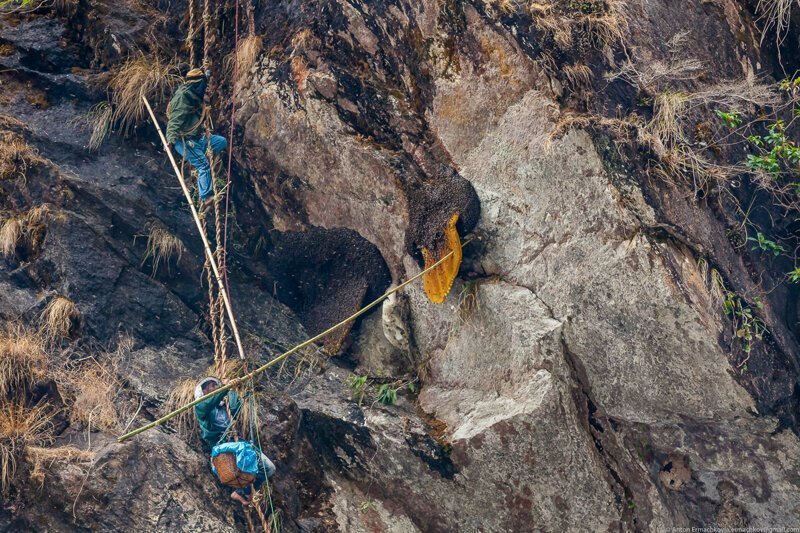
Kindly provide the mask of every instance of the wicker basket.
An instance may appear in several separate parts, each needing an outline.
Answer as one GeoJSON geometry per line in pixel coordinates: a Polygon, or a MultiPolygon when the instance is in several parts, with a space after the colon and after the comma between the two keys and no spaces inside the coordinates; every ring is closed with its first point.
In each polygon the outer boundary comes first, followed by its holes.
{"type": "Polygon", "coordinates": [[[236,455],[232,452],[226,452],[220,454],[213,458],[213,464],[217,471],[220,482],[227,486],[234,488],[243,488],[252,484],[255,479],[255,475],[246,473],[239,470],[236,463],[236,455]]]}

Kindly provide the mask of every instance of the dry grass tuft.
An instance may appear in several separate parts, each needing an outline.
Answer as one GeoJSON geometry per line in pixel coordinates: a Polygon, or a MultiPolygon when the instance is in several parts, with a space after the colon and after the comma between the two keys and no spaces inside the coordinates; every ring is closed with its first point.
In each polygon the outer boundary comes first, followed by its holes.
{"type": "Polygon", "coordinates": [[[761,15],[759,20],[763,22],[764,26],[762,30],[762,42],[765,35],[773,28],[776,30],[776,41],[779,46],[783,44],[790,21],[792,8],[796,5],[800,6],[800,0],[759,0],[755,11],[761,15]]]}
{"type": "Polygon", "coordinates": [[[247,374],[245,362],[237,358],[233,359],[229,358],[224,360],[218,361],[208,369],[209,375],[219,377],[224,383],[247,374]]]}
{"type": "Polygon", "coordinates": [[[699,79],[703,66],[701,62],[690,59],[678,59],[677,55],[685,35],[678,33],[668,44],[673,56],[669,63],[651,62],[642,68],[629,61],[617,72],[606,78],[610,81],[621,79],[636,87],[645,95],[653,95],[653,117],[647,125],[624,120],[637,131],[635,142],[653,151],[660,162],[654,170],[669,182],[676,177],[691,182],[696,190],[706,189],[709,185],[723,182],[746,170],[742,165],[721,164],[714,162],[704,149],[693,146],[689,132],[693,130],[699,117],[707,116],[715,110],[723,109],[727,112],[751,114],[764,107],[777,105],[781,97],[775,88],[753,78],[724,82],[691,92],[668,89],[684,82],[699,79]]]}
{"type": "Polygon", "coordinates": [[[113,110],[111,106],[108,102],[101,102],[92,107],[86,118],[86,120],[91,129],[91,133],[88,145],[89,150],[94,151],[98,150],[104,140],[108,137],[112,130],[113,116],[113,110]]]}
{"type": "Polygon", "coordinates": [[[479,289],[477,281],[469,281],[464,283],[460,292],[458,300],[458,314],[459,320],[462,324],[467,322],[480,308],[480,303],[478,291],[479,289]]]}
{"type": "MultiPolygon", "coordinates": [[[[174,387],[165,403],[164,408],[166,412],[170,412],[191,402],[194,400],[194,390],[197,384],[198,380],[194,378],[187,378],[182,380],[174,387]]],[[[198,428],[197,419],[195,415],[194,409],[189,409],[172,419],[178,432],[183,438],[187,439],[197,434],[198,428]]]]}
{"type": "Polygon", "coordinates": [[[255,440],[259,436],[252,434],[250,421],[255,419],[254,415],[257,415],[258,411],[258,407],[255,395],[257,393],[253,392],[252,402],[249,396],[240,395],[241,407],[236,419],[238,423],[236,426],[240,437],[246,440],[255,440]]]}
{"type": "Polygon", "coordinates": [[[87,466],[93,461],[96,453],[86,450],[82,450],[76,447],[69,445],[50,448],[35,446],[28,446],[25,450],[25,459],[32,467],[30,474],[31,479],[38,482],[43,486],[45,479],[45,469],[52,469],[56,464],[60,468],[70,464],[75,464],[87,466]]]}
{"type": "Polygon", "coordinates": [[[39,206],[29,209],[25,217],[29,229],[38,226],[44,225],[50,214],[50,204],[41,204],[39,206]]]}
{"type": "Polygon", "coordinates": [[[43,338],[17,324],[0,333],[0,397],[5,398],[14,392],[23,393],[27,390],[38,380],[45,376],[46,360],[43,338]]]}
{"type": "Polygon", "coordinates": [[[589,89],[591,85],[592,71],[587,65],[581,63],[564,66],[563,71],[573,91],[589,89]]]}
{"type": "Polygon", "coordinates": [[[71,420],[83,424],[90,432],[92,428],[110,431],[120,429],[120,418],[114,401],[121,384],[116,376],[94,360],[87,367],[73,373],[67,378],[68,388],[74,395],[75,399],[71,411],[71,420]]]}
{"type": "Polygon", "coordinates": [[[180,261],[184,248],[182,241],[162,226],[156,223],[151,223],[149,226],[147,246],[146,252],[142,262],[142,266],[146,262],[148,258],[152,258],[152,272],[155,276],[159,265],[162,261],[168,265],[170,258],[175,257],[177,261],[180,261]]]}
{"type": "Polygon", "coordinates": [[[306,28],[297,32],[291,39],[291,47],[296,50],[300,50],[312,44],[315,40],[314,34],[310,29],[306,28]]]}
{"type": "Polygon", "coordinates": [[[18,177],[24,178],[26,170],[30,165],[39,160],[38,156],[35,151],[28,145],[22,137],[11,132],[0,132],[0,180],[10,179],[18,177]]]}
{"type": "Polygon", "coordinates": [[[170,93],[181,81],[175,61],[166,61],[157,55],[147,56],[139,51],[113,71],[108,87],[112,91],[113,118],[123,132],[128,132],[145,118],[146,109],[142,100],[143,96],[148,98],[153,106],[165,101],[170,93]]]}
{"type": "Polygon", "coordinates": [[[24,225],[22,217],[18,216],[13,216],[6,219],[0,228],[0,254],[6,257],[12,257],[15,253],[17,245],[19,244],[24,234],[24,225]]]}
{"type": "Polygon", "coordinates": [[[233,77],[234,83],[240,83],[250,71],[255,64],[263,48],[263,41],[261,37],[256,35],[247,35],[239,44],[238,50],[235,54],[232,54],[226,59],[229,72],[231,72],[233,77]]]}
{"type": "Polygon", "coordinates": [[[653,118],[648,126],[648,130],[652,133],[659,142],[665,146],[672,146],[679,142],[685,142],[685,135],[681,121],[681,118],[684,114],[690,98],[688,94],[680,92],[666,92],[660,94],[655,97],[653,105],[653,118]]]}
{"type": "Polygon", "coordinates": [[[28,446],[36,446],[49,443],[52,439],[52,420],[53,414],[48,410],[46,405],[41,405],[28,409],[21,405],[11,402],[3,402],[0,406],[0,490],[4,493],[8,490],[15,477],[18,463],[28,446]]]}
{"type": "Polygon", "coordinates": [[[588,15],[585,20],[588,31],[592,41],[596,47],[620,45],[626,43],[626,36],[628,32],[628,21],[627,17],[622,10],[622,4],[619,2],[610,2],[608,11],[604,13],[588,15]]]}
{"type": "Polygon", "coordinates": [[[80,313],[76,305],[69,299],[63,296],[57,296],[51,300],[42,313],[41,318],[41,330],[46,339],[50,341],[54,341],[69,336],[75,324],[80,318],[80,313]]]}
{"type": "Polygon", "coordinates": [[[562,19],[556,23],[557,29],[553,34],[553,38],[557,46],[562,50],[567,50],[572,46],[573,40],[572,23],[560,24],[557,23],[565,20],[562,19]]]}
{"type": "Polygon", "coordinates": [[[7,218],[0,228],[0,254],[9,257],[14,256],[17,248],[26,237],[32,246],[36,246],[41,238],[45,228],[45,223],[50,213],[50,209],[47,203],[31,209],[27,213],[13,216],[7,218]]]}
{"type": "Polygon", "coordinates": [[[631,61],[626,61],[617,72],[606,75],[606,80],[611,81],[621,79],[636,87],[640,90],[649,94],[654,94],[679,81],[695,80],[702,74],[704,63],[693,59],[671,61],[667,63],[659,61],[649,61],[641,65],[636,65],[631,61]]]}
{"type": "Polygon", "coordinates": [[[495,9],[505,14],[512,14],[517,11],[518,7],[516,0],[483,0],[485,5],[490,8],[495,9]]]}

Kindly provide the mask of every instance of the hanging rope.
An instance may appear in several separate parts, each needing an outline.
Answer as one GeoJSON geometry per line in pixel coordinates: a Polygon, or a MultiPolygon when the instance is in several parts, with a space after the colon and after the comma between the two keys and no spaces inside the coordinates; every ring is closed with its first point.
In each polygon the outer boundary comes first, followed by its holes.
{"type": "MultiPolygon", "coordinates": [[[[206,137],[208,141],[206,155],[210,163],[212,183],[216,246],[215,255],[217,270],[222,276],[224,282],[218,289],[228,298],[215,298],[210,286],[209,295],[210,314],[212,325],[212,335],[215,346],[215,361],[224,363],[227,358],[226,350],[227,342],[223,309],[225,302],[230,302],[226,263],[227,229],[229,208],[232,160],[233,134],[235,123],[235,86],[232,94],[231,125],[229,133],[227,171],[225,187],[225,206],[224,217],[221,217],[221,196],[216,178],[218,169],[210,141],[213,128],[209,116],[205,119],[206,137]]],[[[203,17],[204,31],[204,68],[210,69],[212,64],[210,55],[213,39],[212,20],[209,0],[205,0],[203,17]]],[[[269,532],[269,524],[261,507],[260,494],[251,483],[250,489],[253,500],[252,506],[255,508],[265,533],[269,532]]],[[[249,385],[249,396],[251,418],[250,422],[251,440],[253,437],[253,417],[257,416],[251,381],[249,385]]],[[[239,3],[235,1],[235,43],[234,56],[238,58],[238,43],[239,3]]],[[[226,396],[226,407],[233,426],[233,439],[239,441],[239,432],[235,427],[235,420],[232,415],[226,396]]],[[[245,513],[249,532],[255,533],[255,528],[249,507],[245,513]]],[[[240,354],[245,362],[245,371],[249,372],[248,364],[242,353],[240,354]]],[[[269,492],[269,484],[265,469],[264,478],[269,492]]],[[[213,259],[206,258],[207,268],[213,259]]],[[[256,433],[260,444],[260,435],[256,428],[256,433]]],[[[270,496],[270,508],[272,504],[270,496]]]]}
{"type": "MultiPolygon", "coordinates": [[[[232,84],[230,125],[228,139],[228,147],[227,174],[226,180],[225,201],[223,236],[223,250],[227,250],[228,225],[232,168],[233,138],[235,123],[236,97],[236,83],[232,84]]],[[[235,0],[234,29],[234,62],[233,73],[238,72],[238,67],[239,56],[238,52],[239,44],[239,0],[235,0]]],[[[229,290],[226,264],[227,258],[223,251],[222,264],[222,271],[226,290],[229,290]]],[[[248,0],[248,9],[252,12],[252,0],[248,0]]],[[[248,16],[249,21],[254,20],[254,16],[248,16]]],[[[253,35],[254,33],[254,22],[252,22],[253,26],[253,35]]]]}
{"type": "Polygon", "coordinates": [[[210,8],[211,0],[204,0],[203,5],[203,13],[202,17],[203,23],[203,38],[204,42],[203,51],[203,69],[211,69],[211,63],[210,54],[212,42],[211,21],[211,12],[210,8]]]}
{"type": "MultiPolygon", "coordinates": [[[[253,0],[246,0],[246,13],[248,25],[248,34],[254,37],[255,33],[255,20],[254,7],[253,0]]],[[[236,7],[238,12],[238,1],[236,7]]]]}
{"type": "Polygon", "coordinates": [[[198,60],[197,39],[199,32],[199,28],[197,23],[196,10],[196,5],[198,0],[188,0],[188,28],[186,42],[189,46],[190,64],[192,66],[196,65],[198,60]]]}

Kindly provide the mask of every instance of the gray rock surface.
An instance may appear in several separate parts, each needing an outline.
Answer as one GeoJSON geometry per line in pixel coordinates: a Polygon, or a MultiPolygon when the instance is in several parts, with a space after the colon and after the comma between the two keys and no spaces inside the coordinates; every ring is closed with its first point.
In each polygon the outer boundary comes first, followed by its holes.
{"type": "MultiPolygon", "coordinates": [[[[333,2],[257,4],[254,23],[265,49],[239,84],[233,202],[237,210],[229,281],[248,352],[261,361],[301,341],[310,329],[299,322],[311,309],[364,297],[340,292],[378,282],[346,265],[303,265],[300,279],[268,257],[290,230],[319,237],[296,256],[309,257],[346,233],[349,253],[382,257],[395,284],[419,272],[425,239],[458,211],[465,253],[460,277],[443,305],[432,305],[418,283],[357,322],[335,358],[313,349],[261,382],[258,423],[265,450],[279,467],[272,493],[287,531],[490,531],[663,530],[673,527],[791,527],[800,513],[797,305],[786,288],[765,294],[758,280],[784,276],[773,264],[757,263],[727,237],[734,216],[646,173],[647,156],[590,127],[563,128],[575,116],[615,117],[639,106],[635,89],[603,78],[629,56],[641,66],[667,60],[674,52],[666,43],[685,30],[685,48],[705,63],[705,84],[770,70],[772,51],[758,44],[753,17],[731,0],[686,5],[660,1],[626,4],[625,51],[574,22],[571,46],[563,47],[520,5],[507,12],[497,2],[333,2]],[[703,265],[710,264],[742,295],[763,295],[762,317],[771,333],[750,355],[750,373],[741,372],[729,323],[703,265]],[[397,387],[399,400],[391,407],[376,401],[379,383],[397,387]],[[373,377],[361,402],[348,383],[354,373],[373,377]],[[581,83],[569,77],[567,67],[586,64],[591,74],[581,83]],[[290,308],[280,303],[290,285],[296,292],[290,308]]],[[[14,53],[0,58],[1,80],[13,88],[0,110],[25,122],[12,127],[47,159],[22,182],[0,181],[4,215],[48,202],[56,212],[37,251],[0,263],[0,320],[35,323],[47,299],[57,293],[73,298],[83,318],[81,333],[53,357],[60,364],[94,354],[124,333],[135,345],[115,369],[127,399],[141,401],[137,424],[156,417],[177,380],[203,374],[211,361],[199,244],[155,139],[146,127],[127,140],[114,135],[97,154],[84,151],[88,133],[73,124],[99,97],[78,65],[94,74],[146,42],[154,7],[96,2],[72,21],[46,12],[3,23],[2,42],[13,45],[14,53]],[[174,233],[187,249],[182,259],[154,274],[144,255],[143,231],[154,219],[174,233]],[[23,84],[48,96],[44,110],[27,101],[23,84]]],[[[69,399],[37,392],[60,406],[58,443],[94,444],[91,469],[74,464],[47,469],[44,487],[18,479],[0,511],[0,530],[85,530],[212,531],[245,530],[244,517],[210,475],[198,444],[165,428],[120,446],[109,433],[68,427],[69,399]]],[[[159,7],[167,22],[159,30],[182,43],[182,3],[159,7]]],[[[224,79],[211,98],[220,103],[230,88],[224,79]]],[[[228,35],[219,34],[220,58],[232,48],[228,35]]],[[[221,105],[217,122],[224,127],[229,108],[221,105]]]]}

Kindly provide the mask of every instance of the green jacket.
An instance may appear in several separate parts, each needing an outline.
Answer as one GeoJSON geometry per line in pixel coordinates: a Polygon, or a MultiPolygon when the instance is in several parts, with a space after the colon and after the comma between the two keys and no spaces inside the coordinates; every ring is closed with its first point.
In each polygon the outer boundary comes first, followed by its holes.
{"type": "Polygon", "coordinates": [[[202,99],[192,92],[186,83],[176,90],[167,108],[168,122],[166,132],[167,142],[174,143],[183,137],[189,139],[196,139],[202,135],[201,125],[203,110],[203,104],[202,99]]]}
{"type": "Polygon", "coordinates": [[[228,399],[228,403],[231,415],[235,418],[241,408],[241,402],[235,391],[223,391],[194,406],[195,411],[201,431],[203,441],[210,447],[216,446],[226,431],[228,427],[220,421],[227,420],[227,411],[224,405],[220,406],[226,393],[229,394],[228,399]],[[221,408],[222,412],[218,412],[221,408]]]}

